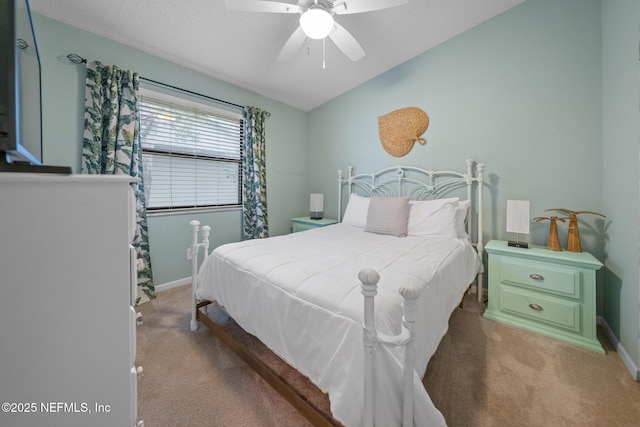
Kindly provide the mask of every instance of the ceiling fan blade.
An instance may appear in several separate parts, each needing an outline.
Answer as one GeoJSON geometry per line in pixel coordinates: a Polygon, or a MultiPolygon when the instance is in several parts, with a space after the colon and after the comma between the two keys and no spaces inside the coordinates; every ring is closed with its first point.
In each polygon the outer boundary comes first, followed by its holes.
{"type": "Polygon", "coordinates": [[[333,9],[335,13],[340,15],[347,14],[353,14],[366,12],[384,9],[399,6],[408,3],[408,0],[344,0],[344,1],[336,4],[333,9]]]}
{"type": "Polygon", "coordinates": [[[300,7],[296,4],[292,4],[280,2],[256,0],[225,0],[225,5],[227,10],[274,13],[300,13],[300,7]]]}
{"type": "Polygon", "coordinates": [[[283,47],[278,57],[278,61],[286,61],[292,58],[299,49],[303,44],[306,39],[306,36],[301,27],[298,27],[293,33],[287,41],[283,47]]]}
{"type": "Polygon", "coordinates": [[[329,35],[331,39],[345,55],[355,62],[365,56],[365,52],[356,40],[346,29],[336,22],[334,22],[335,28],[329,35]]]}

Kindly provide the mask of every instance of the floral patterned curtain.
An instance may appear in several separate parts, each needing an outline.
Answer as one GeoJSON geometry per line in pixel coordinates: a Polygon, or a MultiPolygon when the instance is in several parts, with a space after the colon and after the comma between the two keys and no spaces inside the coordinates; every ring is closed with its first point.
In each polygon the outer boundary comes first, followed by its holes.
{"type": "Polygon", "coordinates": [[[136,304],[155,298],[155,293],[150,262],[148,233],[142,169],[141,152],[139,139],[138,106],[139,77],[137,73],[121,70],[115,66],[105,66],[96,61],[87,63],[86,76],[86,90],[82,160],[82,173],[91,174],[126,174],[139,179],[138,185],[133,185],[137,203],[136,209],[137,225],[133,245],[137,252],[138,264],[138,296],[136,304]]]}
{"type": "Polygon", "coordinates": [[[243,221],[244,239],[268,238],[266,178],[265,129],[265,120],[269,113],[255,107],[245,107],[243,111],[244,126],[243,157],[243,221]]]}

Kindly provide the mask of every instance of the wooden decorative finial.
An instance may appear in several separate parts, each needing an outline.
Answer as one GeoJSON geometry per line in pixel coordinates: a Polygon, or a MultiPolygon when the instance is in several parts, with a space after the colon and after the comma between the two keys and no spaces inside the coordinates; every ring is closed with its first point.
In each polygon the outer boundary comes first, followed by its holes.
{"type": "Polygon", "coordinates": [[[545,220],[550,220],[550,226],[548,240],[546,248],[553,251],[562,251],[558,235],[557,224],[557,220],[564,222],[566,218],[560,218],[556,216],[549,217],[537,217],[532,220],[539,222],[545,220]]]}
{"type": "Polygon", "coordinates": [[[579,232],[576,215],[586,213],[602,216],[600,217],[606,218],[606,216],[602,214],[596,212],[588,211],[573,211],[568,209],[562,208],[552,208],[544,210],[549,211],[551,210],[563,212],[569,214],[569,224],[567,242],[567,246],[566,250],[573,252],[582,252],[579,232]]]}

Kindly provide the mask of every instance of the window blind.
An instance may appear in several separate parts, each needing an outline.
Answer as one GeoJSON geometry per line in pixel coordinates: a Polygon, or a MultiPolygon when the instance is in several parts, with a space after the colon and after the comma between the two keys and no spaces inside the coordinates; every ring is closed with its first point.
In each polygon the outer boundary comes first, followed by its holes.
{"type": "Polygon", "coordinates": [[[242,120],[240,114],[214,110],[208,105],[199,105],[190,101],[150,95],[145,91],[139,101],[141,139],[147,210],[165,210],[241,206],[242,120]]]}

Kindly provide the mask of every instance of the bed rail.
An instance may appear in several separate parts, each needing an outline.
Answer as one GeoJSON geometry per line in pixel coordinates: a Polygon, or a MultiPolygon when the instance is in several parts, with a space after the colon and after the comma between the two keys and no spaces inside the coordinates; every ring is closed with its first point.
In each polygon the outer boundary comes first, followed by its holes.
{"type": "Polygon", "coordinates": [[[198,324],[196,319],[197,313],[197,301],[196,297],[197,285],[198,263],[198,254],[201,247],[204,249],[204,260],[209,254],[209,238],[211,226],[202,226],[202,239],[201,243],[198,243],[198,234],[200,226],[200,222],[196,220],[192,220],[189,224],[191,228],[192,238],[192,243],[187,252],[187,259],[192,260],[192,300],[190,328],[191,332],[197,330],[198,324]]]}

